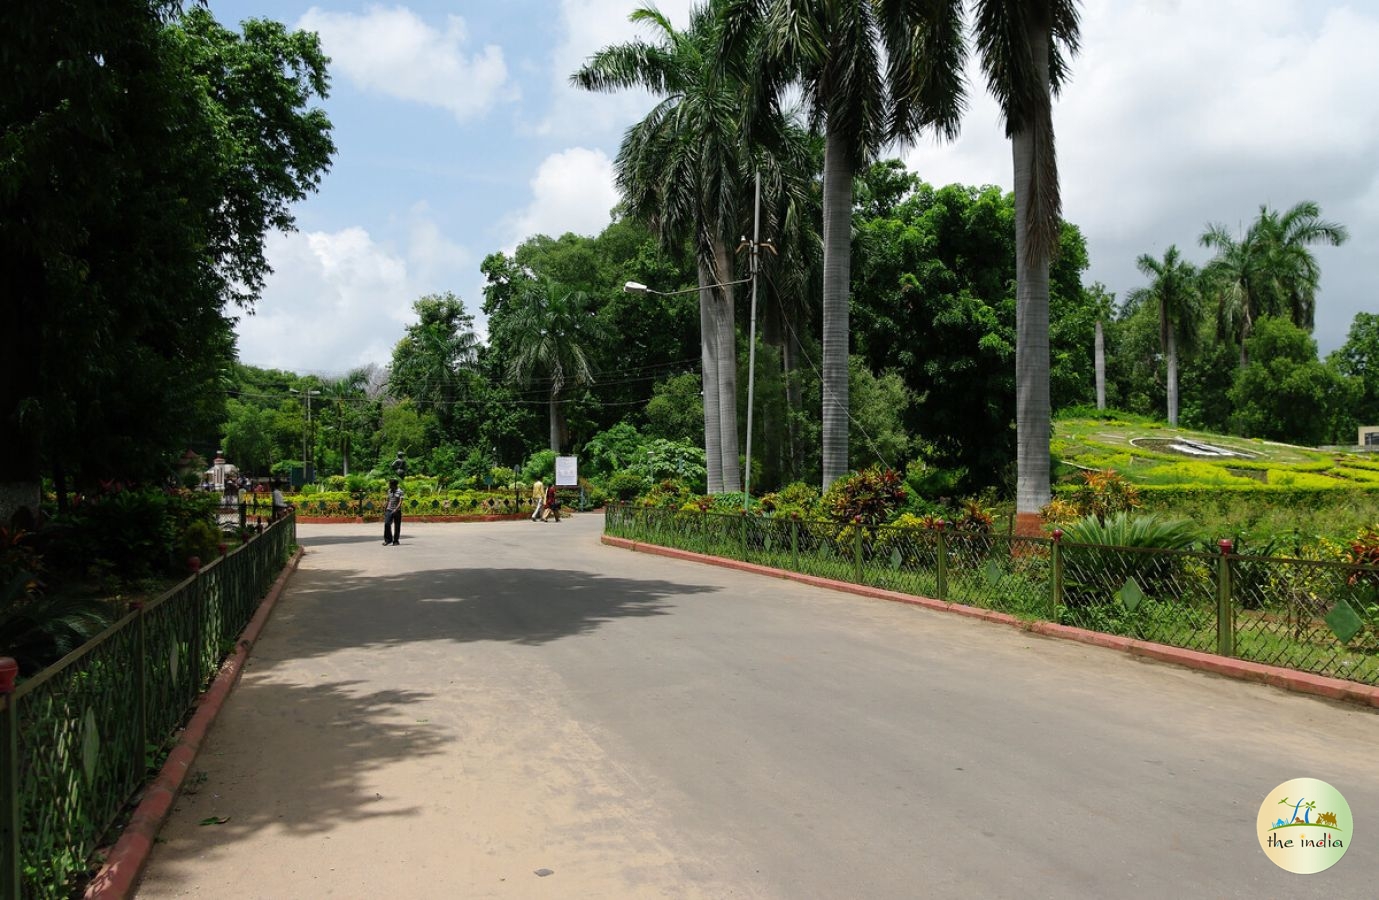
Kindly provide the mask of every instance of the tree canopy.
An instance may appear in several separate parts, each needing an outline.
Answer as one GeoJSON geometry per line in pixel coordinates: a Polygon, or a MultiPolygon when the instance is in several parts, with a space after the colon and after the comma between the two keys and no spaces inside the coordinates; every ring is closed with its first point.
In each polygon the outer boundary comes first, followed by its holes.
{"type": "Polygon", "coordinates": [[[226,375],[233,356],[232,313],[253,304],[268,268],[263,249],[267,231],[293,227],[289,205],[316,188],[334,150],[325,113],[308,105],[327,91],[326,59],[314,34],[290,32],[277,22],[249,21],[241,34],[222,28],[201,6],[179,13],[177,4],[135,0],[103,4],[57,4],[21,1],[6,8],[6,27],[0,35],[0,118],[6,149],[0,156],[0,260],[8,299],[0,314],[0,415],[8,437],[0,448],[2,477],[31,482],[45,469],[59,481],[159,476],[186,446],[212,444],[225,411],[226,375]]]}

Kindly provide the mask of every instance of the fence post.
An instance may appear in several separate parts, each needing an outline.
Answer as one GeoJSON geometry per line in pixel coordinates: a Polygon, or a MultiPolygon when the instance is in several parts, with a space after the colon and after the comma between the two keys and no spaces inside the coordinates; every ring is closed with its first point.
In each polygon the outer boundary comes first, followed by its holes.
{"type": "Polygon", "coordinates": [[[1056,623],[1059,619],[1058,611],[1063,602],[1064,584],[1064,574],[1061,542],[1064,532],[1060,529],[1055,529],[1052,534],[1051,557],[1052,576],[1051,580],[1050,611],[1049,621],[1056,623]]]}
{"type": "Polygon", "coordinates": [[[791,541],[792,569],[796,572],[800,572],[798,542],[798,513],[792,513],[791,522],[791,541]]]}
{"type": "Polygon", "coordinates": [[[854,535],[854,545],[853,549],[854,565],[854,583],[859,584],[863,584],[862,573],[862,556],[863,550],[862,519],[859,515],[853,519],[855,528],[854,535]]]}
{"type": "Polygon", "coordinates": [[[13,658],[0,658],[0,898],[7,900],[19,900],[21,887],[20,839],[20,799],[18,738],[18,714],[13,693],[13,681],[19,670],[13,658]]]}
{"type": "Polygon", "coordinates": [[[744,562],[748,561],[749,544],[748,537],[748,523],[745,511],[740,514],[741,526],[741,558],[744,562]]]}
{"type": "Polygon", "coordinates": [[[148,744],[148,723],[147,672],[149,665],[147,650],[144,603],[138,600],[130,604],[132,609],[137,612],[136,629],[136,662],[135,667],[137,732],[139,753],[136,758],[135,768],[136,776],[142,777],[142,752],[148,744]]]}
{"type": "Polygon", "coordinates": [[[941,520],[937,522],[937,556],[936,587],[937,599],[946,602],[948,597],[947,570],[948,555],[945,529],[946,523],[941,520]]]}
{"type": "Polygon", "coordinates": [[[1234,656],[1234,622],[1232,592],[1232,568],[1231,555],[1233,551],[1233,542],[1228,539],[1223,539],[1218,542],[1221,554],[1218,561],[1217,584],[1217,653],[1222,656],[1234,656]]]}
{"type": "Polygon", "coordinates": [[[202,655],[203,609],[204,590],[200,572],[194,574],[193,590],[189,592],[192,605],[191,616],[191,635],[189,639],[189,666],[194,690],[198,695],[203,688],[202,673],[202,655]]]}

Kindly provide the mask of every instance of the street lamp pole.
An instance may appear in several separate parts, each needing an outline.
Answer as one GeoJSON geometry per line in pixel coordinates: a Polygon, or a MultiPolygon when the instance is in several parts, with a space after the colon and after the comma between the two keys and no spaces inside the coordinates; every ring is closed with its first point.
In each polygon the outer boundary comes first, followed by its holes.
{"type": "Polygon", "coordinates": [[[750,266],[751,294],[749,328],[749,371],[746,424],[744,487],[744,511],[749,510],[750,498],[754,396],[755,345],[758,282],[760,214],[760,198],[761,190],[759,170],[755,176],[754,209],[754,223],[749,262],[750,266]]]}
{"type": "Polygon", "coordinates": [[[313,389],[302,391],[289,387],[289,392],[296,394],[303,394],[306,412],[305,429],[303,439],[303,474],[304,484],[308,482],[311,472],[311,467],[308,454],[311,425],[311,397],[320,395],[321,391],[313,389]]]}

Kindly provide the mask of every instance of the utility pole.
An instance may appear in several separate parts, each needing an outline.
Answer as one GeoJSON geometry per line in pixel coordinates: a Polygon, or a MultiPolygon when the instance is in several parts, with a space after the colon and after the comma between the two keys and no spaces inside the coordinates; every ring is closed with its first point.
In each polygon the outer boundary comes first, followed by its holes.
{"type": "Polygon", "coordinates": [[[303,395],[305,403],[306,418],[303,439],[303,478],[304,484],[313,481],[312,474],[312,467],[309,456],[311,424],[311,397],[321,395],[319,390],[311,389],[300,391],[294,388],[289,388],[290,393],[303,395]]]}

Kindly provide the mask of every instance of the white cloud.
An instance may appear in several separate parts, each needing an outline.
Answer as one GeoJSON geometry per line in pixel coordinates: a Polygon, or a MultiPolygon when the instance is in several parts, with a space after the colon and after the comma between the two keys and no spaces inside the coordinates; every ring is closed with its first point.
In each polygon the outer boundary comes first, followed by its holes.
{"type": "Polygon", "coordinates": [[[489,44],[467,56],[463,49],[470,42],[464,19],[447,15],[443,31],[432,27],[406,7],[371,6],[364,14],[330,12],[313,6],[299,20],[296,27],[318,32],[334,72],[341,72],[364,91],[447,109],[461,122],[483,115],[497,102],[517,96],[510,81],[501,47],[489,44]]]}
{"type": "MultiPolygon", "coordinates": [[[[1372,85],[1379,82],[1379,16],[1341,5],[1324,11],[1303,0],[1220,0],[1207,4],[1161,0],[1085,0],[1082,23],[1083,52],[1072,61],[1072,77],[1054,108],[1065,213],[1088,237],[1092,266],[1089,275],[1121,294],[1141,283],[1133,261],[1141,252],[1160,253],[1172,242],[1199,262],[1207,257],[1196,241],[1208,221],[1234,226],[1253,217],[1262,203],[1283,209],[1303,199],[1318,201],[1325,216],[1351,226],[1352,242],[1341,250],[1317,249],[1324,273],[1317,336],[1324,350],[1339,343],[1352,315],[1370,301],[1372,279],[1360,274],[1375,269],[1379,224],[1362,202],[1379,178],[1379,105],[1372,102],[1372,85]]],[[[1012,185],[1010,152],[997,111],[976,66],[972,67],[970,106],[959,142],[937,148],[927,139],[906,155],[909,165],[929,182],[1012,185]]]]}
{"type": "MultiPolygon", "coordinates": [[[[628,20],[629,14],[640,4],[625,0],[560,0],[562,38],[551,56],[552,97],[547,116],[531,128],[537,135],[561,137],[577,136],[584,141],[605,137],[619,140],[626,127],[644,116],[654,103],[649,94],[639,89],[621,90],[610,93],[592,93],[570,85],[569,77],[595,53],[607,46],[638,38],[654,43],[658,39],[655,31],[648,26],[635,25],[628,20]]],[[[677,30],[687,28],[689,11],[694,0],[663,0],[654,6],[672,22],[677,30]]]]}
{"type": "MultiPolygon", "coordinates": [[[[413,320],[412,304],[421,295],[453,289],[465,266],[472,264],[472,254],[446,238],[428,217],[424,204],[411,209],[406,226],[406,246],[400,250],[377,240],[361,226],[334,231],[273,233],[267,242],[267,257],[275,271],[268,280],[254,315],[242,317],[237,326],[240,358],[250,364],[302,372],[340,373],[368,362],[386,364],[406,325],[413,320]]],[[[476,304],[467,299],[466,307],[472,311],[476,304]]]]}
{"type": "Polygon", "coordinates": [[[603,151],[576,147],[546,157],[531,181],[532,201],[526,208],[509,219],[509,249],[534,234],[557,236],[569,232],[586,235],[596,235],[610,223],[610,212],[620,199],[615,187],[612,162],[603,151]]]}

